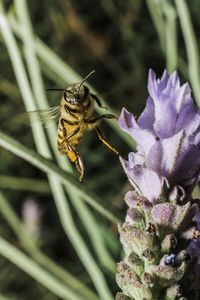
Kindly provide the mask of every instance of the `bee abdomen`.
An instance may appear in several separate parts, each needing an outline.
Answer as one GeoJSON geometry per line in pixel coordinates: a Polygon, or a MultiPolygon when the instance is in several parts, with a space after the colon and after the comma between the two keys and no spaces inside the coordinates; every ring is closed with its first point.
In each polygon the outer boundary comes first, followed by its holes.
{"type": "Polygon", "coordinates": [[[65,152],[65,146],[63,142],[64,140],[63,128],[62,127],[60,123],[58,128],[57,135],[57,146],[59,151],[61,152],[65,152]]]}
{"type": "Polygon", "coordinates": [[[63,134],[63,129],[60,124],[58,128],[57,135],[58,139],[63,139],[64,135],[63,134]]]}

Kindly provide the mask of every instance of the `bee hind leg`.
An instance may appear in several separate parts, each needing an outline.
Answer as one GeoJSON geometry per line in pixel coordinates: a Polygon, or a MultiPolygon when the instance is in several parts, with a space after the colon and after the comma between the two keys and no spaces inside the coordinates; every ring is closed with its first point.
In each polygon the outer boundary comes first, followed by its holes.
{"type": "Polygon", "coordinates": [[[69,143],[70,142],[66,142],[68,150],[67,155],[71,161],[73,163],[74,163],[80,175],[79,177],[79,181],[82,182],[84,175],[84,166],[83,161],[79,153],[75,150],[73,148],[69,143]]]}
{"type": "Polygon", "coordinates": [[[77,156],[77,160],[75,161],[75,165],[77,169],[80,174],[79,179],[80,182],[82,182],[84,174],[84,166],[83,161],[80,155],[77,153],[78,154],[77,156]]]}
{"type": "Polygon", "coordinates": [[[112,151],[116,154],[119,155],[119,152],[107,141],[106,140],[104,137],[102,132],[100,128],[97,126],[96,129],[99,140],[112,151]]]}

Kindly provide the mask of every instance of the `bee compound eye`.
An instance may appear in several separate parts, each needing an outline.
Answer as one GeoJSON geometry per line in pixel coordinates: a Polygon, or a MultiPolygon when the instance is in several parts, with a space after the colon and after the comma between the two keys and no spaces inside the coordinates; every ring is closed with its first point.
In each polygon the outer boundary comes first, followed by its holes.
{"type": "Polygon", "coordinates": [[[66,101],[68,100],[67,92],[65,91],[64,90],[63,96],[66,101]]]}

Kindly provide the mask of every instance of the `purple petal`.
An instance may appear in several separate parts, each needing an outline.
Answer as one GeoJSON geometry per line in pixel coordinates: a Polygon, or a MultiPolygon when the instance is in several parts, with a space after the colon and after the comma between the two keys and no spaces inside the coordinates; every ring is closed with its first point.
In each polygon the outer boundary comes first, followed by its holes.
{"type": "Polygon", "coordinates": [[[167,87],[168,89],[169,81],[169,74],[167,70],[165,69],[162,76],[160,80],[158,79],[157,78],[158,89],[158,93],[161,94],[167,87]]]}
{"type": "Polygon", "coordinates": [[[170,78],[168,73],[166,69],[163,73],[162,77],[160,81],[157,80],[158,84],[158,92],[157,99],[160,100],[164,99],[168,99],[171,92],[172,86],[171,88],[171,83],[169,79],[170,78]]]}
{"type": "Polygon", "coordinates": [[[189,141],[193,144],[199,147],[200,147],[200,132],[198,131],[195,136],[191,136],[189,137],[189,141]]]}
{"type": "Polygon", "coordinates": [[[200,230],[200,211],[198,211],[194,217],[193,219],[197,224],[197,229],[200,230]]]}
{"type": "Polygon", "coordinates": [[[143,153],[147,153],[152,146],[155,142],[156,140],[156,136],[149,130],[144,129],[140,129],[138,125],[135,120],[134,116],[124,108],[123,108],[119,118],[119,124],[121,128],[132,136],[132,137],[137,143],[140,148],[140,152],[143,153]]]}
{"type": "Polygon", "coordinates": [[[138,125],[143,129],[148,129],[153,130],[153,125],[155,120],[154,115],[155,112],[154,103],[151,97],[148,97],[146,106],[144,110],[138,119],[138,125]]]}
{"type": "Polygon", "coordinates": [[[177,114],[175,109],[169,102],[165,103],[167,102],[163,103],[160,104],[162,105],[157,106],[157,113],[156,111],[157,116],[157,120],[154,124],[154,129],[157,135],[162,139],[168,138],[172,136],[173,135],[175,131],[176,119],[177,114]]]}
{"type": "Polygon", "coordinates": [[[121,158],[120,159],[120,160],[125,172],[128,177],[134,188],[136,187],[141,194],[142,195],[147,198],[150,202],[152,202],[157,199],[160,194],[162,186],[162,179],[154,172],[153,171],[143,167],[143,166],[137,164],[133,166],[128,162],[130,161],[126,161],[121,158]]]}
{"type": "Polygon", "coordinates": [[[174,72],[169,77],[169,74],[164,72],[163,75],[163,77],[161,79],[161,82],[164,81],[164,84],[160,85],[162,88],[162,97],[165,96],[165,97],[167,96],[168,98],[172,96],[175,92],[176,91],[180,88],[180,83],[177,72],[176,71],[174,72]],[[163,81],[162,79],[163,78],[163,81]]]}
{"type": "Polygon", "coordinates": [[[179,153],[180,153],[181,145],[183,139],[184,133],[185,132],[181,131],[180,132],[170,138],[162,140],[161,142],[163,151],[162,166],[161,164],[162,174],[166,177],[168,177],[174,172],[179,153]]]}
{"type": "Polygon", "coordinates": [[[167,177],[167,178],[171,175],[175,168],[177,159],[180,151],[182,139],[183,139],[183,133],[182,131],[168,139],[163,139],[162,141],[158,141],[151,149],[148,154],[147,157],[146,161],[147,167],[153,170],[159,174],[162,174],[163,177],[167,177]]]}
{"type": "Polygon", "coordinates": [[[186,181],[195,177],[196,177],[200,170],[200,154],[199,147],[195,145],[190,143],[187,139],[184,139],[184,141],[181,146],[181,152],[180,150],[179,155],[177,158],[176,165],[173,176],[173,182],[175,179],[177,183],[182,184],[186,181]]]}
{"type": "Polygon", "coordinates": [[[189,84],[187,83],[185,83],[182,87],[181,86],[175,95],[176,95],[175,105],[176,105],[177,112],[179,112],[185,105],[189,103],[192,104],[191,94],[191,90],[189,84]]]}
{"type": "Polygon", "coordinates": [[[175,71],[170,75],[169,80],[170,84],[173,90],[174,91],[178,90],[180,87],[180,82],[179,78],[178,73],[179,72],[175,71]]]}
{"type": "Polygon", "coordinates": [[[149,70],[148,81],[148,91],[150,96],[154,99],[156,96],[157,98],[157,85],[156,76],[155,72],[151,69],[149,70]]]}
{"type": "MultiPolygon", "coordinates": [[[[161,174],[162,167],[161,167],[163,163],[162,164],[163,156],[163,151],[162,147],[161,142],[158,141],[152,146],[149,152],[146,156],[146,166],[150,169],[159,174],[161,174]]],[[[164,172],[162,175],[165,176],[164,172]]]]}
{"type": "Polygon", "coordinates": [[[200,125],[200,117],[199,113],[195,107],[190,103],[187,103],[180,111],[177,120],[176,124],[175,133],[179,131],[183,128],[184,128],[186,135],[192,135],[200,125]]]}
{"type": "Polygon", "coordinates": [[[126,131],[127,133],[131,134],[131,129],[134,128],[138,129],[139,127],[136,122],[134,117],[132,113],[131,113],[127,110],[124,108],[123,108],[120,115],[118,120],[119,122],[119,124],[122,130],[126,131]]]}
{"type": "Polygon", "coordinates": [[[151,132],[147,130],[139,129],[131,129],[130,132],[131,135],[134,139],[139,147],[136,149],[139,149],[141,153],[143,153],[147,154],[156,141],[156,136],[151,132]]]}
{"type": "Polygon", "coordinates": [[[141,207],[146,208],[151,206],[150,201],[149,203],[148,199],[143,196],[139,195],[134,191],[130,191],[126,193],[125,197],[125,201],[129,207],[137,207],[135,208],[141,207]]]}

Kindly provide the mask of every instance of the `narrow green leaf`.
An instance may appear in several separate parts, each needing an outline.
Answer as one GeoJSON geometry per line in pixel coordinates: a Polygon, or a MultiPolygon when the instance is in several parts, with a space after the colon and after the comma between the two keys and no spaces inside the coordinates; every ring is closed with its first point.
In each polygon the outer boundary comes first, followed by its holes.
{"type": "Polygon", "coordinates": [[[77,194],[81,196],[83,200],[89,204],[101,214],[109,220],[116,223],[120,223],[120,220],[116,217],[110,212],[101,205],[99,203],[102,201],[87,188],[86,184],[81,184],[76,177],[69,173],[65,171],[60,169],[51,161],[43,157],[32,150],[26,147],[14,139],[10,137],[4,133],[0,132],[0,145],[9,151],[27,161],[36,167],[45,172],[57,176],[62,183],[67,187],[71,184],[76,190],[77,194]]]}
{"type": "Polygon", "coordinates": [[[13,298],[11,298],[2,294],[0,294],[0,300],[13,300],[13,298]]]}
{"type": "Polygon", "coordinates": [[[30,239],[30,237],[24,226],[20,221],[14,210],[12,208],[8,201],[5,197],[1,191],[0,194],[0,212],[14,232],[21,243],[23,247],[37,262],[43,265],[43,267],[47,269],[66,284],[66,288],[68,286],[76,291],[76,292],[81,293],[83,300],[98,300],[97,296],[91,291],[74,276],[55,263],[40,250],[34,240],[35,239],[30,239]]]}
{"type": "MultiPolygon", "coordinates": [[[[65,195],[62,187],[59,181],[59,177],[51,172],[47,174],[48,176],[58,211],[62,222],[61,222],[66,233],[69,237],[77,253],[82,261],[90,276],[98,292],[102,299],[112,299],[111,294],[101,271],[93,258],[76,228],[75,224],[72,219],[69,225],[70,216],[71,217],[69,207],[66,201],[65,195]],[[80,252],[81,247],[85,251],[80,252]],[[57,188],[57,193],[54,192],[57,188]],[[60,207],[65,208],[65,211],[60,207]]],[[[27,96],[31,95],[30,99],[30,103],[34,104],[33,98],[25,72],[21,57],[16,43],[13,36],[8,24],[6,17],[2,13],[0,17],[2,33],[8,49],[13,65],[13,66],[20,89],[25,102],[26,103],[27,96]],[[24,90],[23,84],[27,87],[24,90]]],[[[37,132],[34,132],[34,136],[36,144],[38,148],[39,152],[46,156],[50,157],[50,153],[44,136],[38,139],[37,132]]],[[[30,109],[28,102],[27,109],[30,109]]],[[[42,128],[38,127],[38,132],[42,128]]]]}
{"type": "Polygon", "coordinates": [[[0,175],[0,188],[5,189],[23,190],[41,193],[50,193],[50,188],[48,182],[45,180],[39,180],[30,178],[26,178],[10,176],[0,175]]]}
{"type": "Polygon", "coordinates": [[[30,258],[23,253],[0,236],[0,255],[1,255],[10,261],[21,269],[41,284],[43,285],[53,293],[62,299],[69,300],[82,300],[82,297],[77,295],[77,294],[68,288],[62,283],[51,275],[37,264],[30,258]]]}
{"type": "Polygon", "coordinates": [[[0,294],[0,300],[12,300],[12,299],[2,294],[0,294]]]}
{"type": "MultiPolygon", "coordinates": [[[[39,63],[36,55],[35,46],[35,38],[26,2],[25,0],[16,0],[16,9],[18,17],[21,27],[23,31],[22,40],[24,47],[24,54],[30,76],[31,82],[33,88],[34,98],[37,105],[39,109],[48,108],[49,106],[46,96],[44,85],[41,72],[39,63]]],[[[100,261],[106,268],[114,270],[114,262],[111,257],[105,246],[104,242],[99,231],[99,228],[95,220],[90,212],[87,208],[85,203],[82,202],[76,194],[76,190],[73,189],[73,187],[68,187],[67,191],[66,191],[72,204],[75,208],[86,229],[89,236],[94,249],[100,261]],[[90,225],[88,224],[90,219],[90,225]]],[[[71,164],[62,156],[60,154],[55,146],[56,133],[57,129],[54,123],[52,126],[46,128],[47,132],[54,154],[57,159],[60,168],[65,169],[71,172],[71,164]]]]}
{"type": "Polygon", "coordinates": [[[167,70],[171,73],[175,70],[177,69],[178,60],[177,37],[177,25],[176,27],[177,16],[176,11],[169,1],[166,0],[166,1],[161,4],[160,5],[161,8],[164,16],[165,16],[166,20],[165,19],[166,47],[166,52],[167,70]]]}
{"type": "Polygon", "coordinates": [[[165,23],[163,17],[162,11],[160,6],[158,5],[158,1],[154,0],[146,0],[146,3],[148,8],[151,15],[152,20],[156,29],[159,39],[161,48],[164,53],[165,53],[166,44],[165,29],[165,23]]]}
{"type": "Polygon", "coordinates": [[[192,21],[190,15],[189,10],[185,1],[186,0],[175,0],[176,5],[182,30],[186,48],[188,61],[189,74],[195,98],[195,99],[200,107],[200,75],[199,66],[200,68],[199,61],[199,53],[198,48],[197,41],[192,24],[192,21]]]}
{"type": "Polygon", "coordinates": [[[166,58],[166,64],[168,69],[170,73],[176,68],[178,67],[187,79],[188,75],[187,65],[183,58],[178,54],[177,35],[176,15],[177,15],[176,11],[170,1],[166,0],[167,1],[146,0],[147,5],[158,36],[161,48],[166,58]]]}
{"type": "Polygon", "coordinates": [[[114,274],[116,273],[116,264],[112,257],[109,255],[105,249],[104,244],[101,243],[102,236],[101,232],[100,227],[96,228],[97,226],[93,216],[90,211],[84,204],[82,200],[78,198],[78,200],[76,199],[73,204],[77,211],[80,211],[79,216],[81,219],[86,229],[90,236],[91,242],[93,243],[95,251],[96,252],[100,262],[102,263],[104,267],[114,274]]]}

